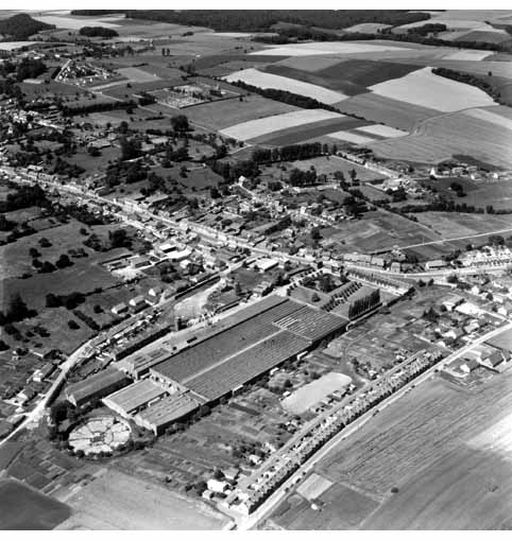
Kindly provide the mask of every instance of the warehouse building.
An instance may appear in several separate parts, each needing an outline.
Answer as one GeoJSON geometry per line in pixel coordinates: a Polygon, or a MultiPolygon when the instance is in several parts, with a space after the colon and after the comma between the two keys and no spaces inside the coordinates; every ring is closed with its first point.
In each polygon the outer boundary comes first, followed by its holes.
{"type": "Polygon", "coordinates": [[[160,434],[169,426],[173,423],[189,416],[193,413],[200,407],[201,403],[189,393],[182,393],[178,392],[160,400],[154,404],[143,410],[134,416],[134,421],[139,425],[151,431],[156,435],[160,434]]]}
{"type": "Polygon", "coordinates": [[[68,386],[66,390],[66,397],[69,402],[76,406],[80,406],[97,399],[102,398],[115,391],[127,385],[130,381],[127,375],[113,367],[108,368],[81,381],[68,386]]]}
{"type": "Polygon", "coordinates": [[[109,395],[102,400],[105,405],[125,418],[129,418],[141,410],[150,406],[162,398],[168,395],[168,391],[149,380],[145,379],[136,382],[109,395]]]}

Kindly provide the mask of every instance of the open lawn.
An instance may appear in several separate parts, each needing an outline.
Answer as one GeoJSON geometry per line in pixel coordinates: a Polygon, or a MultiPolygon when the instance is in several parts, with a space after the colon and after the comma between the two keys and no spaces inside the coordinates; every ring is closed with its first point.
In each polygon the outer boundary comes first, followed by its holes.
{"type": "Polygon", "coordinates": [[[47,530],[52,529],[70,516],[70,510],[68,506],[54,499],[44,495],[15,480],[3,479],[0,483],[0,530],[47,530]]]}
{"type": "Polygon", "coordinates": [[[73,516],[60,525],[59,529],[73,529],[174,530],[209,530],[220,529],[228,523],[228,519],[203,503],[186,499],[175,494],[162,486],[144,481],[109,468],[106,473],[72,496],[67,502],[74,510],[73,516]]]}
{"type": "Polygon", "coordinates": [[[430,68],[426,67],[408,74],[401,78],[388,81],[371,86],[370,90],[379,95],[420,106],[446,112],[450,112],[468,108],[490,105],[494,103],[491,97],[478,88],[433,74],[430,68]]]}
{"type": "Polygon", "coordinates": [[[341,92],[333,91],[318,85],[281,75],[260,71],[254,68],[239,70],[223,78],[227,81],[232,82],[241,81],[253,86],[260,88],[270,88],[282,90],[312,98],[322,103],[328,104],[332,104],[340,101],[347,96],[341,92]]]}

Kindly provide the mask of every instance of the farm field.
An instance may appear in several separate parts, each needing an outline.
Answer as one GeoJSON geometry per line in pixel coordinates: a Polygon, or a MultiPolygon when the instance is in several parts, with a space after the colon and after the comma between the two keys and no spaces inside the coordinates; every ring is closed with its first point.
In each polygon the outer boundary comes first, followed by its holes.
{"type": "Polygon", "coordinates": [[[380,413],[357,432],[347,437],[317,465],[315,473],[335,483],[318,498],[326,504],[320,513],[312,511],[294,493],[271,518],[279,525],[296,529],[316,528],[319,520],[315,515],[320,515],[329,528],[402,529],[510,529],[512,516],[507,503],[512,494],[512,478],[509,465],[510,441],[509,430],[512,408],[512,397],[509,392],[512,374],[506,373],[490,376],[471,389],[464,389],[439,378],[432,379],[416,388],[380,413]],[[351,495],[365,505],[350,505],[351,498],[331,499],[332,493],[351,495]],[[302,513],[286,513],[286,504],[300,506],[302,513]],[[392,487],[398,487],[397,495],[390,492],[392,487]]]}
{"type": "Polygon", "coordinates": [[[341,130],[342,131],[333,132],[328,134],[329,137],[338,140],[350,143],[357,145],[366,145],[375,141],[373,138],[363,135],[358,134],[353,132],[341,130]]]}
{"type": "MultiPolygon", "coordinates": [[[[365,42],[361,41],[353,42],[344,41],[346,42],[318,42],[299,44],[291,44],[267,48],[260,51],[256,54],[262,55],[277,56],[275,55],[286,56],[307,56],[333,54],[370,53],[376,53],[386,51],[396,51],[398,46],[381,43],[365,42]]],[[[404,48],[408,48],[407,44],[404,48]]]]}
{"type": "Polygon", "coordinates": [[[229,82],[235,82],[240,81],[261,88],[271,88],[283,90],[315,99],[321,103],[332,104],[340,101],[346,97],[342,92],[337,92],[323,87],[316,84],[312,84],[288,77],[260,71],[254,68],[249,68],[232,73],[223,79],[229,82]]]}
{"type": "Polygon", "coordinates": [[[431,68],[427,67],[408,74],[403,77],[374,85],[370,87],[371,91],[379,95],[420,106],[447,112],[451,112],[472,107],[486,106],[494,103],[493,99],[481,90],[472,86],[438,76],[433,74],[431,68]]]}
{"type": "Polygon", "coordinates": [[[225,128],[219,131],[225,136],[240,140],[246,140],[254,138],[287,128],[309,124],[310,123],[343,118],[340,114],[320,109],[302,109],[295,111],[271,116],[241,123],[225,128]]]}
{"type": "Polygon", "coordinates": [[[395,128],[407,131],[411,131],[418,123],[434,116],[439,115],[438,111],[389,98],[373,93],[366,93],[355,96],[343,101],[335,106],[343,113],[358,115],[368,121],[382,123],[395,128]]]}
{"type": "Polygon", "coordinates": [[[512,154],[509,143],[512,131],[503,125],[506,121],[501,121],[500,124],[469,115],[464,111],[429,119],[419,124],[411,135],[393,140],[374,143],[370,146],[376,154],[388,158],[406,160],[423,163],[436,163],[449,158],[453,155],[468,155],[483,162],[508,169],[512,166],[512,154]]]}
{"type": "MultiPolygon", "coordinates": [[[[512,222],[509,215],[468,214],[460,213],[452,213],[427,211],[415,214],[419,222],[430,227],[443,238],[453,238],[480,234],[491,233],[495,231],[510,229],[510,234],[512,234],[512,222]]],[[[485,236],[480,239],[473,240],[476,244],[486,242],[485,236]]],[[[467,244],[472,239],[468,239],[467,244]]],[[[502,235],[509,236],[507,233],[502,235]]]]}
{"type": "Polygon", "coordinates": [[[274,115],[277,115],[301,110],[294,106],[270,100],[255,94],[245,95],[243,103],[236,99],[225,100],[212,103],[200,104],[186,109],[186,115],[190,120],[210,129],[221,130],[234,125],[274,115]]]}
{"type": "Polygon", "coordinates": [[[342,250],[348,252],[361,251],[366,253],[379,252],[391,249],[396,245],[406,245],[424,242],[432,240],[439,240],[439,236],[434,233],[427,228],[397,215],[388,214],[381,211],[371,211],[366,213],[362,219],[344,222],[335,228],[331,228],[325,231],[325,236],[331,241],[337,242],[342,250]]]}
{"type": "Polygon", "coordinates": [[[314,71],[297,69],[286,65],[286,61],[281,63],[268,65],[262,70],[268,73],[293,79],[320,86],[349,95],[356,95],[368,91],[367,87],[392,79],[398,78],[406,75],[412,71],[417,70],[417,66],[404,64],[406,63],[379,62],[368,60],[348,60],[314,71]]]}
{"type": "Polygon", "coordinates": [[[281,146],[298,143],[313,139],[330,135],[335,130],[339,130],[357,128],[366,124],[365,121],[342,115],[338,118],[334,118],[330,120],[324,120],[307,124],[303,126],[296,126],[275,131],[250,140],[251,143],[257,144],[281,146]]]}
{"type": "Polygon", "coordinates": [[[152,530],[156,529],[183,530],[197,530],[220,529],[228,522],[227,518],[202,503],[194,502],[176,495],[162,486],[147,482],[112,469],[105,472],[106,473],[69,498],[67,502],[74,512],[72,516],[60,525],[58,529],[135,529],[152,530]]]}
{"type": "Polygon", "coordinates": [[[70,514],[70,510],[68,506],[54,499],[44,495],[15,480],[3,478],[0,482],[0,529],[5,530],[50,530],[68,518],[70,514]]]}

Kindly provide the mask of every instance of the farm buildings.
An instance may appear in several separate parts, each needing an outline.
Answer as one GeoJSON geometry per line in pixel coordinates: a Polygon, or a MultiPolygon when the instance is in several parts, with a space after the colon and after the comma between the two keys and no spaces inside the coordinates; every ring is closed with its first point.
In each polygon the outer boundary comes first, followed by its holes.
{"type": "Polygon", "coordinates": [[[223,396],[235,392],[244,385],[288,360],[292,360],[324,339],[335,335],[345,328],[347,319],[277,296],[271,296],[239,311],[236,315],[224,320],[222,329],[216,328],[204,338],[182,349],[175,354],[161,347],[150,353],[137,353],[117,363],[119,367],[137,381],[129,385],[130,379],[122,372],[112,367],[70,387],[67,394],[70,401],[78,406],[101,397],[105,405],[123,417],[128,418],[157,434],[174,422],[193,413],[202,405],[218,401],[223,396]]]}

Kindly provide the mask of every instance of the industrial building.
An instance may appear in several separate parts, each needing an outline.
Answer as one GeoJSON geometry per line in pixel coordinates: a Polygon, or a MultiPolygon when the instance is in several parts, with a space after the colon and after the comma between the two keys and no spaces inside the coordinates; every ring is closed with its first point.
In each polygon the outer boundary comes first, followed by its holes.
{"type": "Polygon", "coordinates": [[[164,388],[157,385],[150,380],[145,379],[136,382],[109,395],[102,400],[105,405],[122,416],[127,418],[144,408],[149,406],[170,393],[164,388]]]}
{"type": "Polygon", "coordinates": [[[108,368],[81,381],[68,386],[66,390],[66,396],[67,400],[76,406],[80,406],[97,399],[102,398],[128,384],[130,380],[127,375],[113,367],[108,368]]]}

